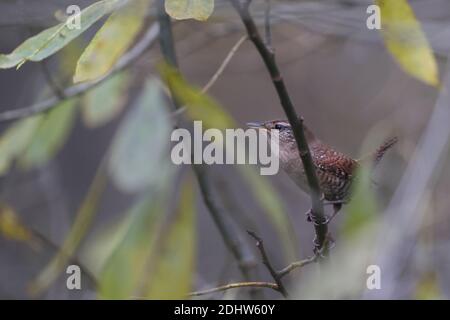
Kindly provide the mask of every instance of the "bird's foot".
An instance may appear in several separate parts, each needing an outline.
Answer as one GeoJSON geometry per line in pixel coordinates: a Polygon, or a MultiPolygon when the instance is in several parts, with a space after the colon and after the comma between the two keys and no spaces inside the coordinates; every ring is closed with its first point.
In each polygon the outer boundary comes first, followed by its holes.
{"type": "Polygon", "coordinates": [[[307,222],[311,222],[312,220],[312,211],[310,208],[305,214],[305,218],[307,222]]]}
{"type": "Polygon", "coordinates": [[[335,242],[329,232],[326,237],[322,246],[321,247],[316,235],[313,241],[314,247],[314,255],[317,257],[325,257],[327,254],[327,252],[335,247],[335,242]]]}

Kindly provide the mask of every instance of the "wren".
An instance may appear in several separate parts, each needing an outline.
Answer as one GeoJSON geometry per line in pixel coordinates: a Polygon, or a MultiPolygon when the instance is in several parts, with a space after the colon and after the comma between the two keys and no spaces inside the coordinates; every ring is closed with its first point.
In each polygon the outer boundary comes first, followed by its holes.
{"type": "MultiPolygon", "coordinates": [[[[324,222],[327,223],[338,213],[342,206],[350,199],[351,193],[351,188],[356,172],[362,161],[370,161],[374,165],[379,162],[387,150],[393,146],[397,141],[396,137],[387,140],[368,157],[361,160],[356,160],[340,152],[335,150],[317,138],[307,126],[303,125],[305,135],[316,171],[325,204],[332,204],[334,209],[333,214],[324,222]]],[[[304,191],[309,192],[309,189],[301,158],[300,158],[295,138],[289,122],[282,120],[273,120],[264,122],[253,122],[247,124],[249,127],[266,130],[269,135],[278,133],[279,139],[278,157],[280,161],[281,167],[298,186],[304,191]]],[[[311,221],[311,215],[307,213],[308,220],[311,221]]]]}

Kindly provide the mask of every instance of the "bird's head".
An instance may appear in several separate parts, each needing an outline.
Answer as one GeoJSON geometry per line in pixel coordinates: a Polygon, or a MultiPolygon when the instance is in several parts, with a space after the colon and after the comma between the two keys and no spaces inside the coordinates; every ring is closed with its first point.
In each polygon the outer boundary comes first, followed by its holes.
{"type": "MultiPolygon", "coordinates": [[[[253,122],[247,123],[248,127],[267,131],[269,135],[277,133],[279,137],[280,144],[284,144],[289,143],[287,144],[295,143],[295,139],[290,123],[286,120],[268,120],[270,121],[258,122],[253,122]]],[[[312,132],[304,125],[303,125],[306,138],[310,143],[315,138],[312,132]]]]}

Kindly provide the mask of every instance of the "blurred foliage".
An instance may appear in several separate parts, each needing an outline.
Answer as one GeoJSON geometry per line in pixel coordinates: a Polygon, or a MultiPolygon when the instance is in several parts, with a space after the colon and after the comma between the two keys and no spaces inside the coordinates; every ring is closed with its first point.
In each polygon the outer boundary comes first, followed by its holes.
{"type": "Polygon", "coordinates": [[[32,232],[26,227],[22,224],[19,218],[15,212],[11,207],[6,204],[0,204],[0,234],[7,239],[18,241],[22,241],[27,242],[32,240],[32,232]]]}
{"type": "Polygon", "coordinates": [[[186,179],[181,188],[181,196],[175,218],[168,230],[162,237],[160,247],[155,257],[152,261],[151,271],[147,288],[144,293],[146,298],[153,299],[181,299],[186,298],[187,294],[192,290],[195,272],[196,242],[197,235],[195,213],[195,197],[191,179],[186,179]]]}
{"type": "Polygon", "coordinates": [[[96,252],[102,253],[105,247],[111,252],[103,264],[99,277],[99,294],[101,298],[122,299],[128,299],[134,297],[140,297],[145,289],[145,280],[148,279],[151,260],[150,259],[155,251],[159,234],[170,197],[168,193],[172,182],[173,170],[172,166],[162,164],[152,184],[147,190],[126,214],[121,226],[115,229],[119,232],[103,238],[106,242],[98,243],[94,247],[97,251],[88,255],[92,257],[97,257],[96,252]],[[110,239],[114,239],[115,247],[111,249],[110,239]]]}
{"type": "Polygon", "coordinates": [[[419,300],[423,300],[442,299],[442,294],[441,289],[435,272],[430,272],[422,275],[416,285],[415,294],[414,298],[419,300]]]}
{"type": "Polygon", "coordinates": [[[81,109],[83,121],[88,127],[93,128],[99,127],[107,123],[116,117],[123,109],[128,99],[129,82],[130,78],[129,73],[125,72],[121,72],[112,76],[111,77],[83,96],[81,103],[81,109]]]}
{"type": "Polygon", "coordinates": [[[168,145],[171,127],[167,111],[160,88],[156,81],[150,79],[145,85],[140,96],[134,104],[118,129],[111,148],[111,157],[109,163],[109,172],[116,186],[126,192],[136,192],[142,190],[153,182],[158,175],[161,163],[166,161],[168,154],[168,145]]]}
{"type": "Polygon", "coordinates": [[[249,186],[253,196],[266,214],[269,220],[274,226],[277,231],[282,242],[286,261],[288,262],[298,259],[298,240],[295,231],[284,206],[282,200],[277,192],[268,179],[264,176],[260,175],[258,171],[253,166],[247,165],[238,165],[237,168],[242,176],[245,178],[245,181],[249,186]]]}
{"type": "Polygon", "coordinates": [[[19,160],[19,166],[24,169],[38,167],[44,164],[56,154],[64,144],[73,126],[76,114],[76,99],[70,99],[62,102],[48,113],[35,116],[17,121],[10,126],[3,135],[0,140],[0,174],[6,174],[15,160],[19,160]]]}
{"type": "Polygon", "coordinates": [[[418,20],[416,18],[414,12],[406,0],[398,0],[394,1],[388,0],[377,0],[376,3],[380,6],[381,12],[382,29],[381,31],[387,48],[403,69],[406,72],[412,76],[430,85],[437,86],[439,83],[438,69],[436,61],[431,48],[418,20]]]}
{"type": "Polygon", "coordinates": [[[344,222],[341,228],[342,235],[347,238],[351,238],[358,234],[366,226],[375,220],[378,210],[372,180],[372,167],[368,165],[364,165],[359,168],[354,179],[352,189],[352,197],[345,209],[346,213],[345,214],[344,222]]]}
{"type": "Polygon", "coordinates": [[[20,156],[28,146],[32,140],[35,132],[42,120],[42,116],[33,116],[35,117],[26,118],[17,122],[12,125],[5,131],[0,139],[0,174],[3,175],[7,173],[18,156],[20,156]]]}
{"type": "MultiPolygon", "coordinates": [[[[164,199],[152,190],[148,193],[144,193],[139,201],[125,214],[125,218],[123,230],[127,230],[116,236],[112,235],[112,237],[122,236],[122,238],[116,241],[117,245],[112,250],[110,255],[105,262],[99,276],[99,284],[98,293],[101,298],[112,299],[129,299],[138,296],[138,286],[147,278],[147,263],[152,253],[155,249],[156,240],[158,235],[157,231],[161,228],[162,217],[167,205],[164,199]]],[[[95,246],[101,253],[103,245],[109,246],[109,242],[95,246]]],[[[91,256],[95,256],[94,252],[91,256]]]]}
{"type": "Polygon", "coordinates": [[[64,144],[73,127],[76,115],[76,110],[77,100],[73,99],[69,99],[62,102],[59,106],[54,108],[46,114],[40,115],[41,119],[39,125],[34,132],[33,137],[25,151],[20,157],[19,161],[19,165],[23,168],[27,169],[41,166],[54,156],[56,153],[64,144]]]}
{"type": "Polygon", "coordinates": [[[105,171],[103,163],[101,163],[92,183],[85,198],[78,211],[72,226],[61,247],[57,253],[42,271],[38,275],[29,287],[30,294],[34,296],[39,294],[48,288],[56,279],[61,271],[67,264],[70,257],[74,255],[80,244],[86,235],[90,227],[97,210],[104,190],[107,182],[105,171]]]}
{"type": "Polygon", "coordinates": [[[0,57],[0,68],[10,68],[21,65],[27,61],[40,61],[50,56],[58,51],[81,34],[97,21],[110,12],[120,3],[120,0],[104,0],[99,1],[84,9],[81,13],[81,28],[70,28],[70,18],[65,22],[40,32],[39,34],[28,39],[18,47],[11,53],[6,55],[1,53],[0,57]]]}
{"type": "Polygon", "coordinates": [[[143,26],[148,7],[151,2],[150,0],[134,0],[123,7],[115,11],[96,34],[79,59],[77,65],[74,77],[74,82],[93,81],[107,74],[117,61],[129,47],[143,26]]]}
{"type": "Polygon", "coordinates": [[[214,0],[165,0],[165,7],[166,11],[172,18],[181,20],[182,19],[194,19],[202,21],[207,20],[213,12],[214,8],[214,0]]]}
{"type": "Polygon", "coordinates": [[[204,128],[216,128],[220,130],[236,127],[236,123],[228,113],[212,98],[202,92],[201,89],[195,87],[189,84],[176,69],[167,64],[162,64],[158,67],[162,77],[167,83],[176,100],[184,106],[189,117],[194,120],[201,120],[204,128]]]}

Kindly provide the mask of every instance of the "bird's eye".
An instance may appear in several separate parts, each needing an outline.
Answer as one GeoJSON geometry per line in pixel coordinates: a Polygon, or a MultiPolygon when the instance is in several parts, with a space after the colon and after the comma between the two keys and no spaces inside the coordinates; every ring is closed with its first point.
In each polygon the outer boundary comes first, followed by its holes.
{"type": "Polygon", "coordinates": [[[284,127],[280,124],[277,124],[273,127],[277,130],[282,130],[283,128],[284,127]]]}

